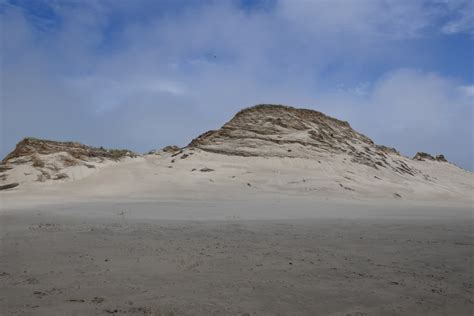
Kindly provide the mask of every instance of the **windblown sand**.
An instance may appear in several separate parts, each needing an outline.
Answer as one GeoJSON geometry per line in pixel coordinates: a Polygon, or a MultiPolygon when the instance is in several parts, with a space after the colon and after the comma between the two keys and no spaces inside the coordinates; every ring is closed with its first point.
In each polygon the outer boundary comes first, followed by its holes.
{"type": "Polygon", "coordinates": [[[20,209],[4,209],[0,215],[0,315],[322,315],[472,315],[474,308],[473,243],[472,209],[464,207],[398,207],[378,205],[313,205],[312,217],[298,210],[298,200],[302,210],[311,208],[304,200],[287,198],[277,202],[250,200],[246,202],[179,201],[114,203],[110,201],[46,205],[20,209]],[[226,214],[222,220],[209,220],[215,213],[226,214]],[[187,220],[191,207],[197,220],[187,220]]]}

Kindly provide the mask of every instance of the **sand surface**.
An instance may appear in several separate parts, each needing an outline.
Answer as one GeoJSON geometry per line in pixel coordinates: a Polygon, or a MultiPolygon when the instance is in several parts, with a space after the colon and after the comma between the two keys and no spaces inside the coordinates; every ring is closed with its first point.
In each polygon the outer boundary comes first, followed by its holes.
{"type": "Polygon", "coordinates": [[[10,210],[4,207],[0,215],[0,315],[323,315],[472,315],[474,308],[473,243],[472,209],[464,207],[454,208],[411,206],[356,205],[352,208],[343,203],[313,205],[311,214],[310,200],[285,198],[277,200],[275,196],[272,200],[223,201],[130,201],[126,203],[110,201],[46,205],[10,210]]]}
{"type": "Polygon", "coordinates": [[[5,182],[17,182],[21,185],[13,190],[0,192],[0,197],[2,204],[12,208],[16,204],[36,206],[40,203],[67,203],[75,199],[82,202],[94,199],[130,199],[173,200],[177,201],[188,200],[244,200],[249,196],[260,196],[269,194],[300,197],[321,200],[346,200],[379,201],[392,203],[417,202],[424,204],[428,201],[436,204],[461,203],[471,205],[474,201],[474,174],[447,163],[428,161],[414,161],[401,157],[413,168],[419,169],[421,173],[414,175],[397,173],[390,169],[382,168],[377,169],[351,162],[348,155],[323,155],[310,159],[265,157],[242,157],[214,154],[196,150],[186,150],[188,157],[181,159],[185,154],[177,156],[166,153],[123,160],[119,162],[98,164],[96,168],[79,171],[71,167],[59,170],[69,177],[64,179],[41,182],[27,180],[37,172],[33,167],[20,165],[13,169],[5,182]]]}
{"type": "MultiPolygon", "coordinates": [[[[474,298],[473,174],[447,163],[407,161],[423,173],[415,175],[395,174],[387,169],[375,169],[352,163],[347,156],[323,157],[319,160],[234,157],[195,151],[185,158],[168,155],[150,155],[94,168],[92,173],[71,172],[66,180],[52,180],[42,183],[24,181],[16,189],[0,192],[0,315],[354,315],[474,315],[474,298]]],[[[16,169],[19,178],[32,170],[16,169]]]]}

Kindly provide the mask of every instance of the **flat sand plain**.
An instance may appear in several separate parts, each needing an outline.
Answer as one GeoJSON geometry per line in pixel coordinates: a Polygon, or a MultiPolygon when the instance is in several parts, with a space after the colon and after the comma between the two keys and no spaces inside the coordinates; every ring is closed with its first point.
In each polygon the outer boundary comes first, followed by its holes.
{"type": "Polygon", "coordinates": [[[26,209],[3,209],[0,215],[0,315],[472,315],[474,311],[474,279],[473,270],[474,246],[472,208],[416,207],[402,206],[395,209],[381,203],[365,207],[342,205],[317,213],[314,204],[299,204],[289,198],[280,203],[234,202],[154,202],[121,204],[110,201],[33,206],[26,209]],[[312,217],[308,212],[312,205],[312,217]]]}

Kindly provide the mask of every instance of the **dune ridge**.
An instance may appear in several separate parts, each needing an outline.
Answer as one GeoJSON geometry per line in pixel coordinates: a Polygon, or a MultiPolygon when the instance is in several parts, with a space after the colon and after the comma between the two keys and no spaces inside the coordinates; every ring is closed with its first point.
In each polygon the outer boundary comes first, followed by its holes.
{"type": "Polygon", "coordinates": [[[57,142],[28,138],[20,142],[15,150],[5,158],[0,166],[0,185],[7,186],[5,192],[55,192],[62,191],[65,195],[106,196],[164,197],[188,195],[204,195],[219,191],[222,195],[273,192],[279,192],[323,198],[404,200],[472,201],[473,183],[473,173],[462,169],[446,161],[443,155],[434,156],[420,152],[412,159],[401,155],[396,149],[376,144],[368,137],[352,129],[349,123],[328,116],[320,112],[279,105],[258,105],[241,111],[219,129],[207,132],[194,139],[185,147],[170,146],[141,155],[128,150],[112,150],[87,146],[73,142],[57,142]]]}

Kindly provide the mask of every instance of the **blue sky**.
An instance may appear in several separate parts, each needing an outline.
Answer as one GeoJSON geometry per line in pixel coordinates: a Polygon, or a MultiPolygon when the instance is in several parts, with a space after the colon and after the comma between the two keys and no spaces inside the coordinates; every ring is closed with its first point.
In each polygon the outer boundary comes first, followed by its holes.
{"type": "Polygon", "coordinates": [[[10,1],[0,0],[1,38],[1,102],[0,155],[5,156],[22,137],[31,136],[59,140],[75,140],[94,146],[123,147],[142,152],[170,144],[185,145],[193,138],[206,130],[218,128],[242,108],[260,103],[277,103],[315,109],[350,122],[354,128],[370,137],[377,143],[395,147],[406,155],[412,156],[418,151],[445,154],[449,160],[467,169],[473,169],[474,37],[474,2],[461,0],[434,0],[430,1],[340,0],[327,1],[283,0],[199,1],[184,0],[144,1],[99,0],[91,1],[10,1]]]}

